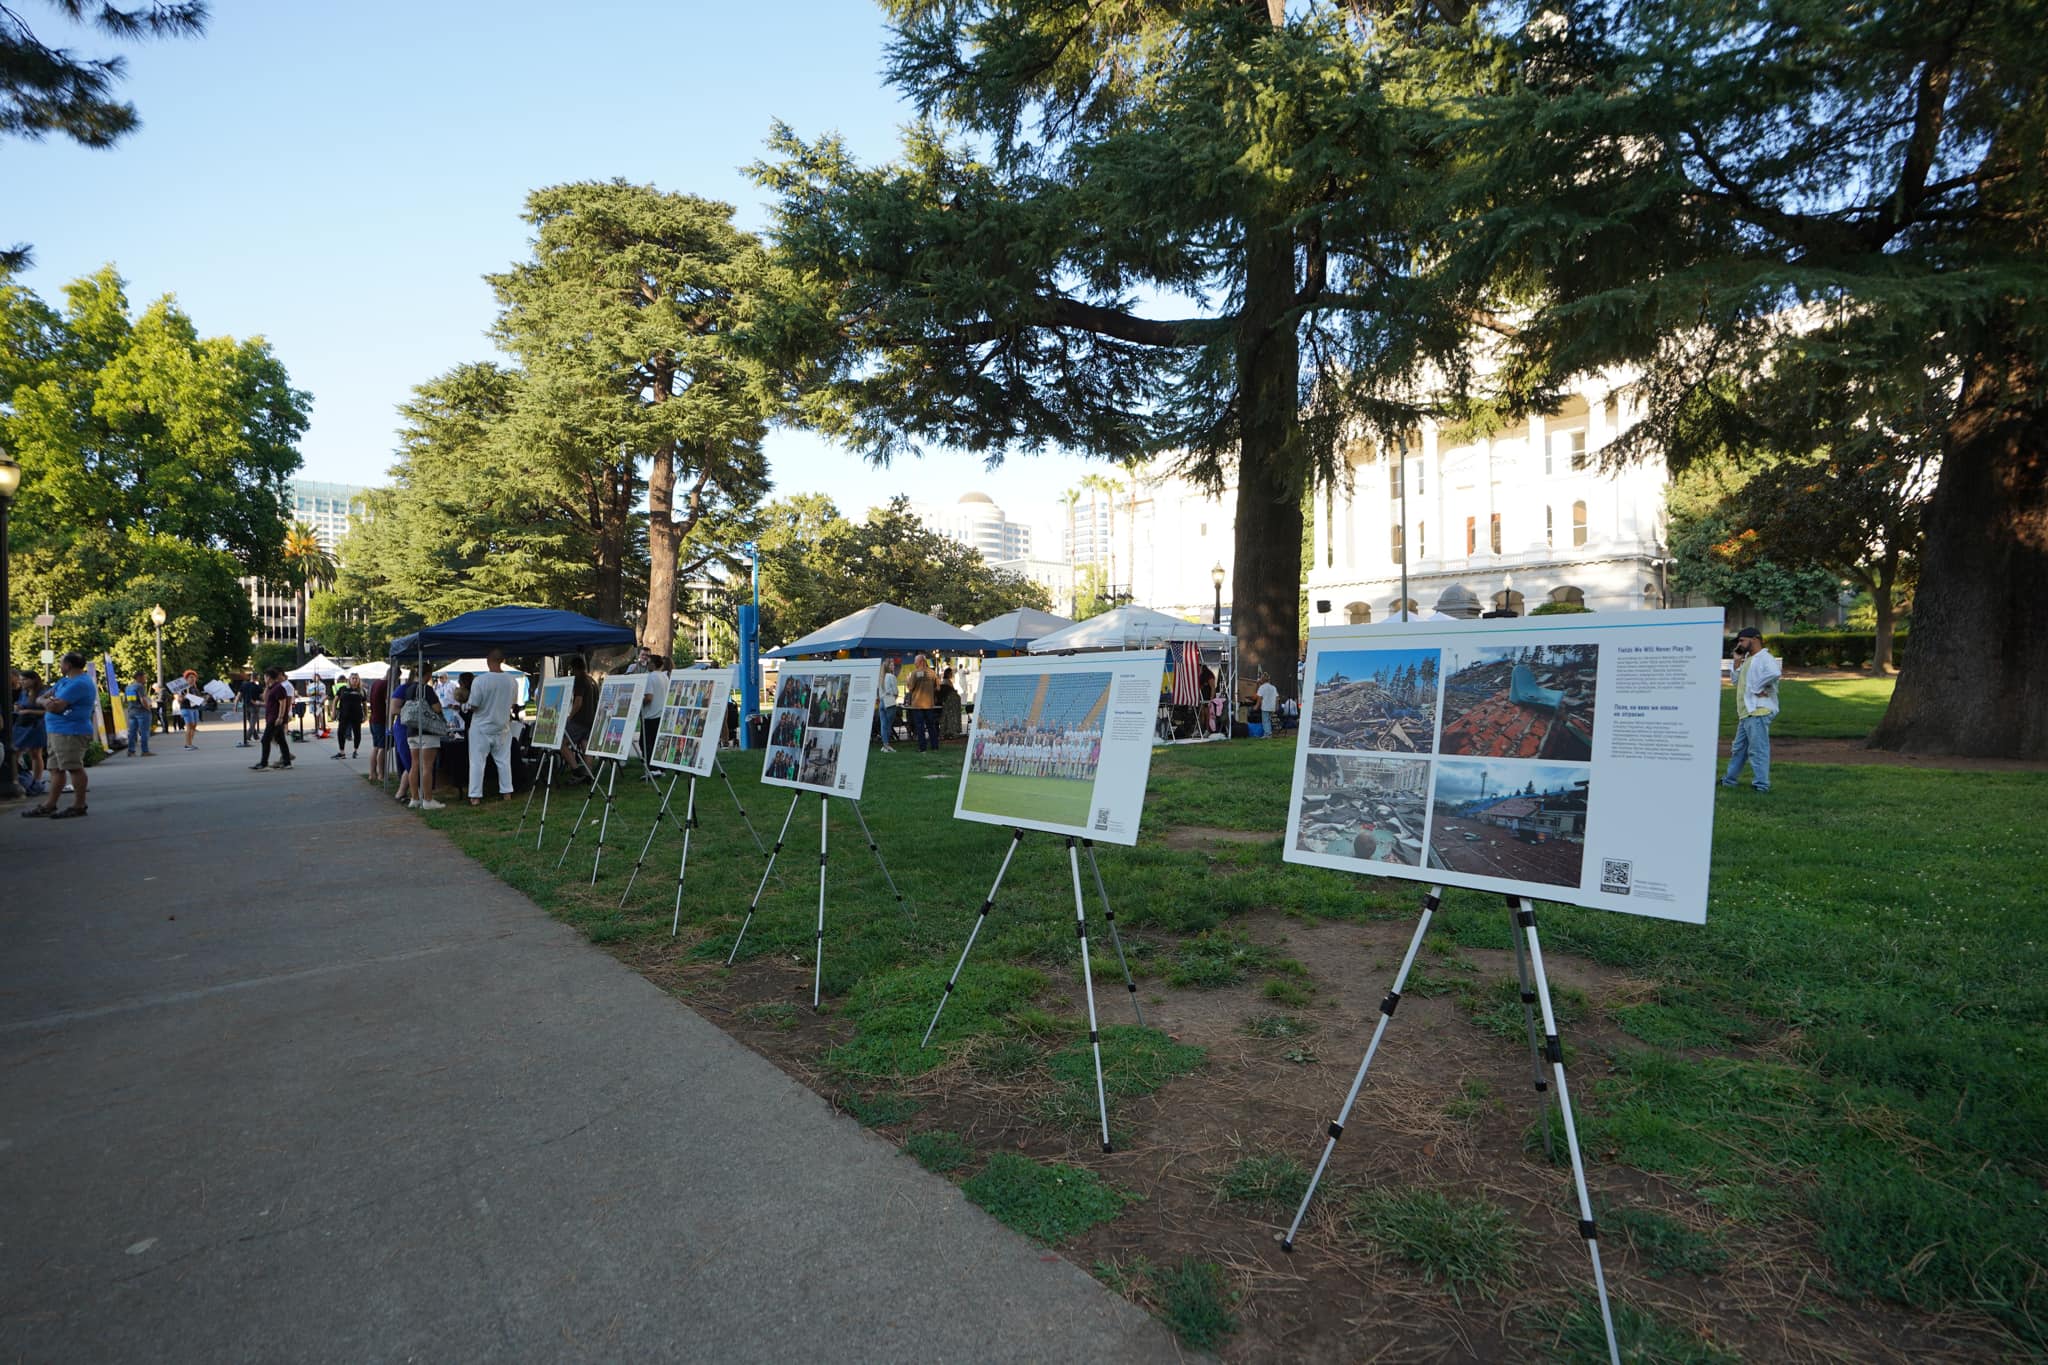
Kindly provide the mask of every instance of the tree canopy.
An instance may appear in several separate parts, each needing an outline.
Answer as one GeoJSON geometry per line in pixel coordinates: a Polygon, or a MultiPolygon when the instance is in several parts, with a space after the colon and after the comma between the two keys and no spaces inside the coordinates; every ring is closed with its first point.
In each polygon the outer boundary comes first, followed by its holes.
{"type": "Polygon", "coordinates": [[[843,616],[883,601],[939,617],[963,628],[1022,607],[1048,609],[1051,600],[1042,587],[1023,577],[990,568],[980,553],[926,527],[900,496],[855,522],[844,517],[827,496],[808,494],[775,500],[761,510],[761,633],[764,644],[784,644],[843,616]]]}
{"type": "Polygon", "coordinates": [[[140,616],[160,599],[172,619],[165,632],[167,663],[213,671],[246,657],[254,622],[236,578],[281,570],[283,485],[301,463],[297,443],[306,426],[310,401],[262,339],[206,338],[168,296],[133,316],[120,278],[109,267],[66,286],[64,308],[54,308],[24,287],[0,281],[0,440],[24,470],[11,521],[16,619],[9,633],[15,663],[34,659],[41,634],[24,622],[48,599],[58,613],[65,645],[93,652],[155,638],[140,616]]]}

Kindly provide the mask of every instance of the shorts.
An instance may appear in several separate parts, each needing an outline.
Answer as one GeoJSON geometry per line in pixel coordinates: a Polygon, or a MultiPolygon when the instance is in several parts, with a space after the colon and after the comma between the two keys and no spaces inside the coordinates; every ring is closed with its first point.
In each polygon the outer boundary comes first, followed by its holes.
{"type": "Polygon", "coordinates": [[[47,736],[48,757],[47,764],[50,768],[66,771],[80,770],[86,768],[86,754],[92,738],[88,736],[52,733],[47,736]]]}
{"type": "Polygon", "coordinates": [[[411,747],[416,752],[423,752],[438,751],[442,743],[442,737],[431,735],[417,735],[410,738],[411,747]]]}
{"type": "Polygon", "coordinates": [[[385,749],[391,747],[391,743],[387,723],[371,722],[369,726],[374,749],[385,749]]]}

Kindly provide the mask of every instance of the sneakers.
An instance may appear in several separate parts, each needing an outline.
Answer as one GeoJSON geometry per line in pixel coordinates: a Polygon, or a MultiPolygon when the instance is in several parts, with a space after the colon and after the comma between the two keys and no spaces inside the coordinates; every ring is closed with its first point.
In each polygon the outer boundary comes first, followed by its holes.
{"type": "Polygon", "coordinates": [[[892,753],[896,751],[893,746],[886,744],[880,745],[880,751],[886,753],[892,753]]]}
{"type": "Polygon", "coordinates": [[[261,762],[251,766],[250,771],[260,771],[269,769],[272,765],[266,762],[261,762]]]}
{"type": "Polygon", "coordinates": [[[444,803],[434,800],[428,800],[415,803],[415,809],[428,810],[441,810],[446,808],[444,803]]]}
{"type": "Polygon", "coordinates": [[[331,756],[335,761],[345,761],[347,758],[347,754],[340,752],[338,752],[331,756]]]}

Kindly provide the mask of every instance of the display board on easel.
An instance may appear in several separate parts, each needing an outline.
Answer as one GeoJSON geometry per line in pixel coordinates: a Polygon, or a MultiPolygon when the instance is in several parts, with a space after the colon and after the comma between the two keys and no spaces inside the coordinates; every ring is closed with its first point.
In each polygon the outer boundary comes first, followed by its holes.
{"type": "Polygon", "coordinates": [[[879,659],[819,662],[789,662],[782,666],[770,723],[762,776],[763,782],[858,801],[862,791],[880,676],[879,659]]]}
{"type": "Polygon", "coordinates": [[[588,758],[623,762],[628,758],[639,735],[639,717],[642,695],[648,676],[644,674],[609,675],[600,684],[590,737],[586,752],[588,758]]]}
{"type": "Polygon", "coordinates": [[[530,743],[535,750],[557,750],[562,744],[569,706],[573,695],[574,678],[560,677],[546,681],[540,688],[530,743]]]}
{"type": "Polygon", "coordinates": [[[1312,629],[1284,856],[1289,861],[1697,923],[1704,922],[1711,846],[1722,613],[1717,609],[1312,629]]]}
{"type": "Polygon", "coordinates": [[[729,667],[723,669],[678,671],[670,675],[663,700],[649,766],[699,777],[711,774],[717,751],[718,726],[713,717],[714,709],[721,710],[732,688],[735,670],[729,667]]]}

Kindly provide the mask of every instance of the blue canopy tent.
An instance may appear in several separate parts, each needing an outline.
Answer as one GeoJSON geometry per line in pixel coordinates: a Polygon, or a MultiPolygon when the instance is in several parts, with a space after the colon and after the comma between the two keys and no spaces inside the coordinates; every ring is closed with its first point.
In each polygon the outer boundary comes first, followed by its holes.
{"type": "Polygon", "coordinates": [[[989,640],[969,633],[936,618],[892,604],[881,603],[843,617],[761,657],[771,659],[830,657],[842,653],[858,657],[875,657],[933,651],[950,654],[985,655],[1001,647],[989,640]]]}
{"type": "Polygon", "coordinates": [[[633,646],[636,638],[631,628],[608,624],[573,612],[540,608],[508,606],[472,611],[391,641],[389,656],[393,659],[442,660],[478,655],[494,645],[511,654],[556,654],[633,646]]]}
{"type": "Polygon", "coordinates": [[[1070,619],[1035,609],[1021,608],[972,627],[970,632],[982,637],[1002,650],[1022,653],[1030,650],[1031,642],[1076,623],[1070,619]]]}

